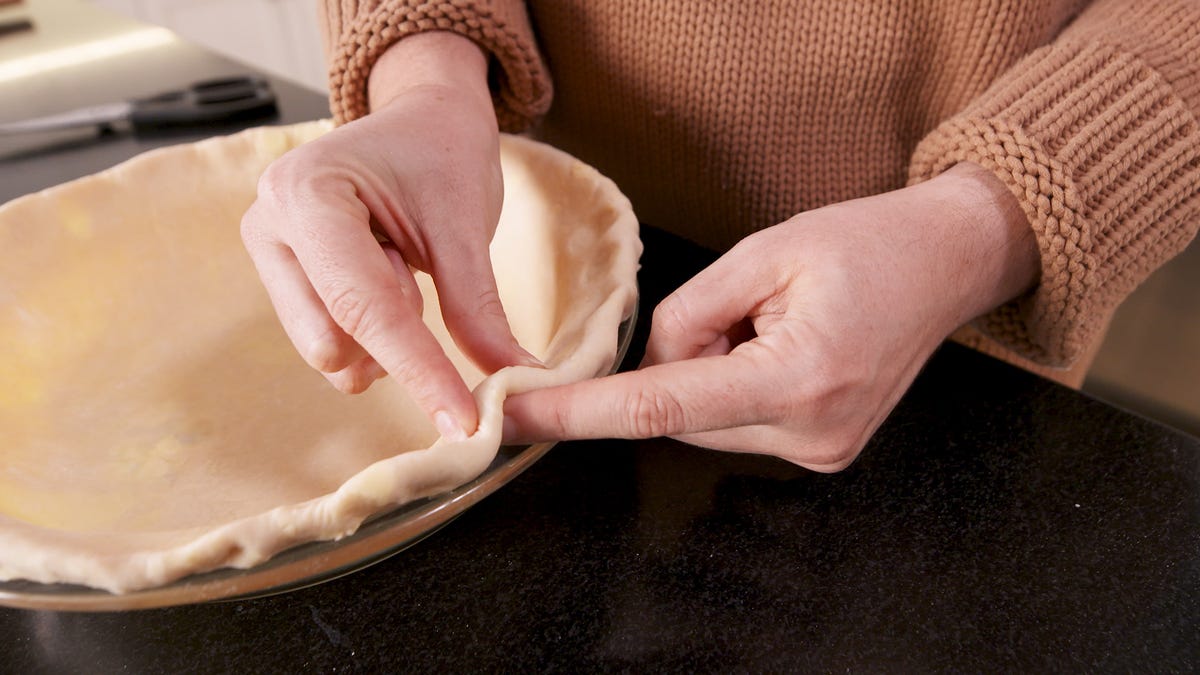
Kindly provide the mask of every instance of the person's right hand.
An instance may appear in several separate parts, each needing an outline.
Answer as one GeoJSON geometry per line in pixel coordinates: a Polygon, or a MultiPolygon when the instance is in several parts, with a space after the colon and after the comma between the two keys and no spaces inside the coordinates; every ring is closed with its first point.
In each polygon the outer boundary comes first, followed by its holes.
{"type": "Polygon", "coordinates": [[[460,438],[477,428],[477,411],[470,391],[421,319],[422,302],[412,269],[428,272],[433,278],[448,329],[462,351],[487,372],[516,363],[537,363],[513,338],[497,293],[488,248],[498,221],[503,194],[497,125],[487,84],[484,53],[470,41],[446,32],[410,37],[388,50],[372,72],[370,91],[373,112],[285,155],[270,166],[259,183],[258,198],[244,216],[241,233],[285,330],[303,358],[342,391],[356,394],[387,373],[402,383],[444,436],[460,438]]]}

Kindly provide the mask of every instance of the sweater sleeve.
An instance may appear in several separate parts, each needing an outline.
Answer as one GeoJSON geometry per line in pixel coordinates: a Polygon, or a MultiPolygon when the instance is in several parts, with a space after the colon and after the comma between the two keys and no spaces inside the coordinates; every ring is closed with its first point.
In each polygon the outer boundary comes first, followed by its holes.
{"type": "Polygon", "coordinates": [[[500,126],[507,131],[521,131],[549,108],[552,82],[538,50],[523,0],[320,0],[319,21],[330,67],[330,104],[335,120],[344,124],[368,113],[367,82],[371,69],[387,48],[406,36],[433,30],[449,31],[465,36],[479,45],[489,55],[489,77],[500,126]]]}
{"type": "Polygon", "coordinates": [[[1053,43],[1034,52],[1012,67],[964,110],[944,122],[918,144],[910,166],[910,183],[928,179],[960,161],[974,162],[993,171],[1019,199],[1036,236],[1041,258],[1041,281],[1030,293],[976,320],[975,327],[1016,354],[1047,366],[1070,366],[1101,335],[1114,308],[1155,269],[1185,248],[1200,224],[1200,26],[1200,3],[1195,0],[1100,0],[1081,13],[1053,43]]]}

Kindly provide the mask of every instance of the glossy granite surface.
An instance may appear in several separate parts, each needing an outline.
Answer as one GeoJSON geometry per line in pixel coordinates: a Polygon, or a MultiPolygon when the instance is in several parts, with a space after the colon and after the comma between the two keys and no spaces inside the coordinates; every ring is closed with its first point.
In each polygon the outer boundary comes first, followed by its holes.
{"type": "MultiPolygon", "coordinates": [[[[817,475],[772,459],[699,450],[668,441],[563,443],[526,473],[430,538],[371,568],[319,586],[271,598],[129,613],[83,615],[0,609],[0,671],[355,670],[768,670],[1079,670],[1190,671],[1200,663],[1200,442],[963,349],[949,346],[940,351],[856,464],[839,475],[817,475]]],[[[648,229],[643,289],[652,300],[708,257],[665,235],[648,229]]]]}
{"type": "MultiPolygon", "coordinates": [[[[319,586],[265,599],[116,614],[76,614],[0,609],[0,672],[541,671],[628,670],[739,671],[1192,671],[1200,665],[1200,441],[958,347],[940,351],[856,464],[839,475],[817,475],[772,459],[697,450],[672,441],[564,443],[509,485],[430,538],[371,568],[319,586]]],[[[74,177],[165,140],[112,139],[0,161],[0,199],[74,177]]],[[[644,320],[655,301],[712,257],[650,228],[642,278],[644,320]]],[[[284,123],[322,115],[322,99],[281,85],[284,123]]],[[[240,68],[179,46],[170,52],[185,71],[223,74],[240,68]]],[[[135,82],[150,90],[167,83],[172,61],[164,56],[155,81],[135,82]]],[[[628,362],[637,363],[645,321],[628,362]]]]}

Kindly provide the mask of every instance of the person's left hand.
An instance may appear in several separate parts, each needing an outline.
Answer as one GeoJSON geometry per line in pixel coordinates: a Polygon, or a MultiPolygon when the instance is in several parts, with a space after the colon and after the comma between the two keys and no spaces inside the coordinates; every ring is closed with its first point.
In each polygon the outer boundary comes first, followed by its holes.
{"type": "Polygon", "coordinates": [[[1014,197],[996,177],[974,165],[960,165],[928,182],[879,196],[842,203],[805,213],[747,238],[661,303],[655,310],[644,362],[638,371],[514,396],[506,401],[505,442],[609,437],[634,438],[669,436],[710,448],[775,455],[816,471],[838,471],[851,463],[900,398],[933,351],[956,327],[1030,288],[1038,276],[1038,257],[1032,233],[1014,197]]]}

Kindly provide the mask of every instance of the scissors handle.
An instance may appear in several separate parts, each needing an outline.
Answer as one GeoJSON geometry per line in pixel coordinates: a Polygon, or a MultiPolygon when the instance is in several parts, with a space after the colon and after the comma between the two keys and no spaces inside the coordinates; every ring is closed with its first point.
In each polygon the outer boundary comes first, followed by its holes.
{"type": "Polygon", "coordinates": [[[150,129],[181,126],[191,126],[264,117],[276,112],[276,98],[267,82],[258,78],[244,77],[235,77],[198,82],[184,90],[168,92],[151,97],[132,101],[132,110],[128,118],[135,129],[150,129]]]}

